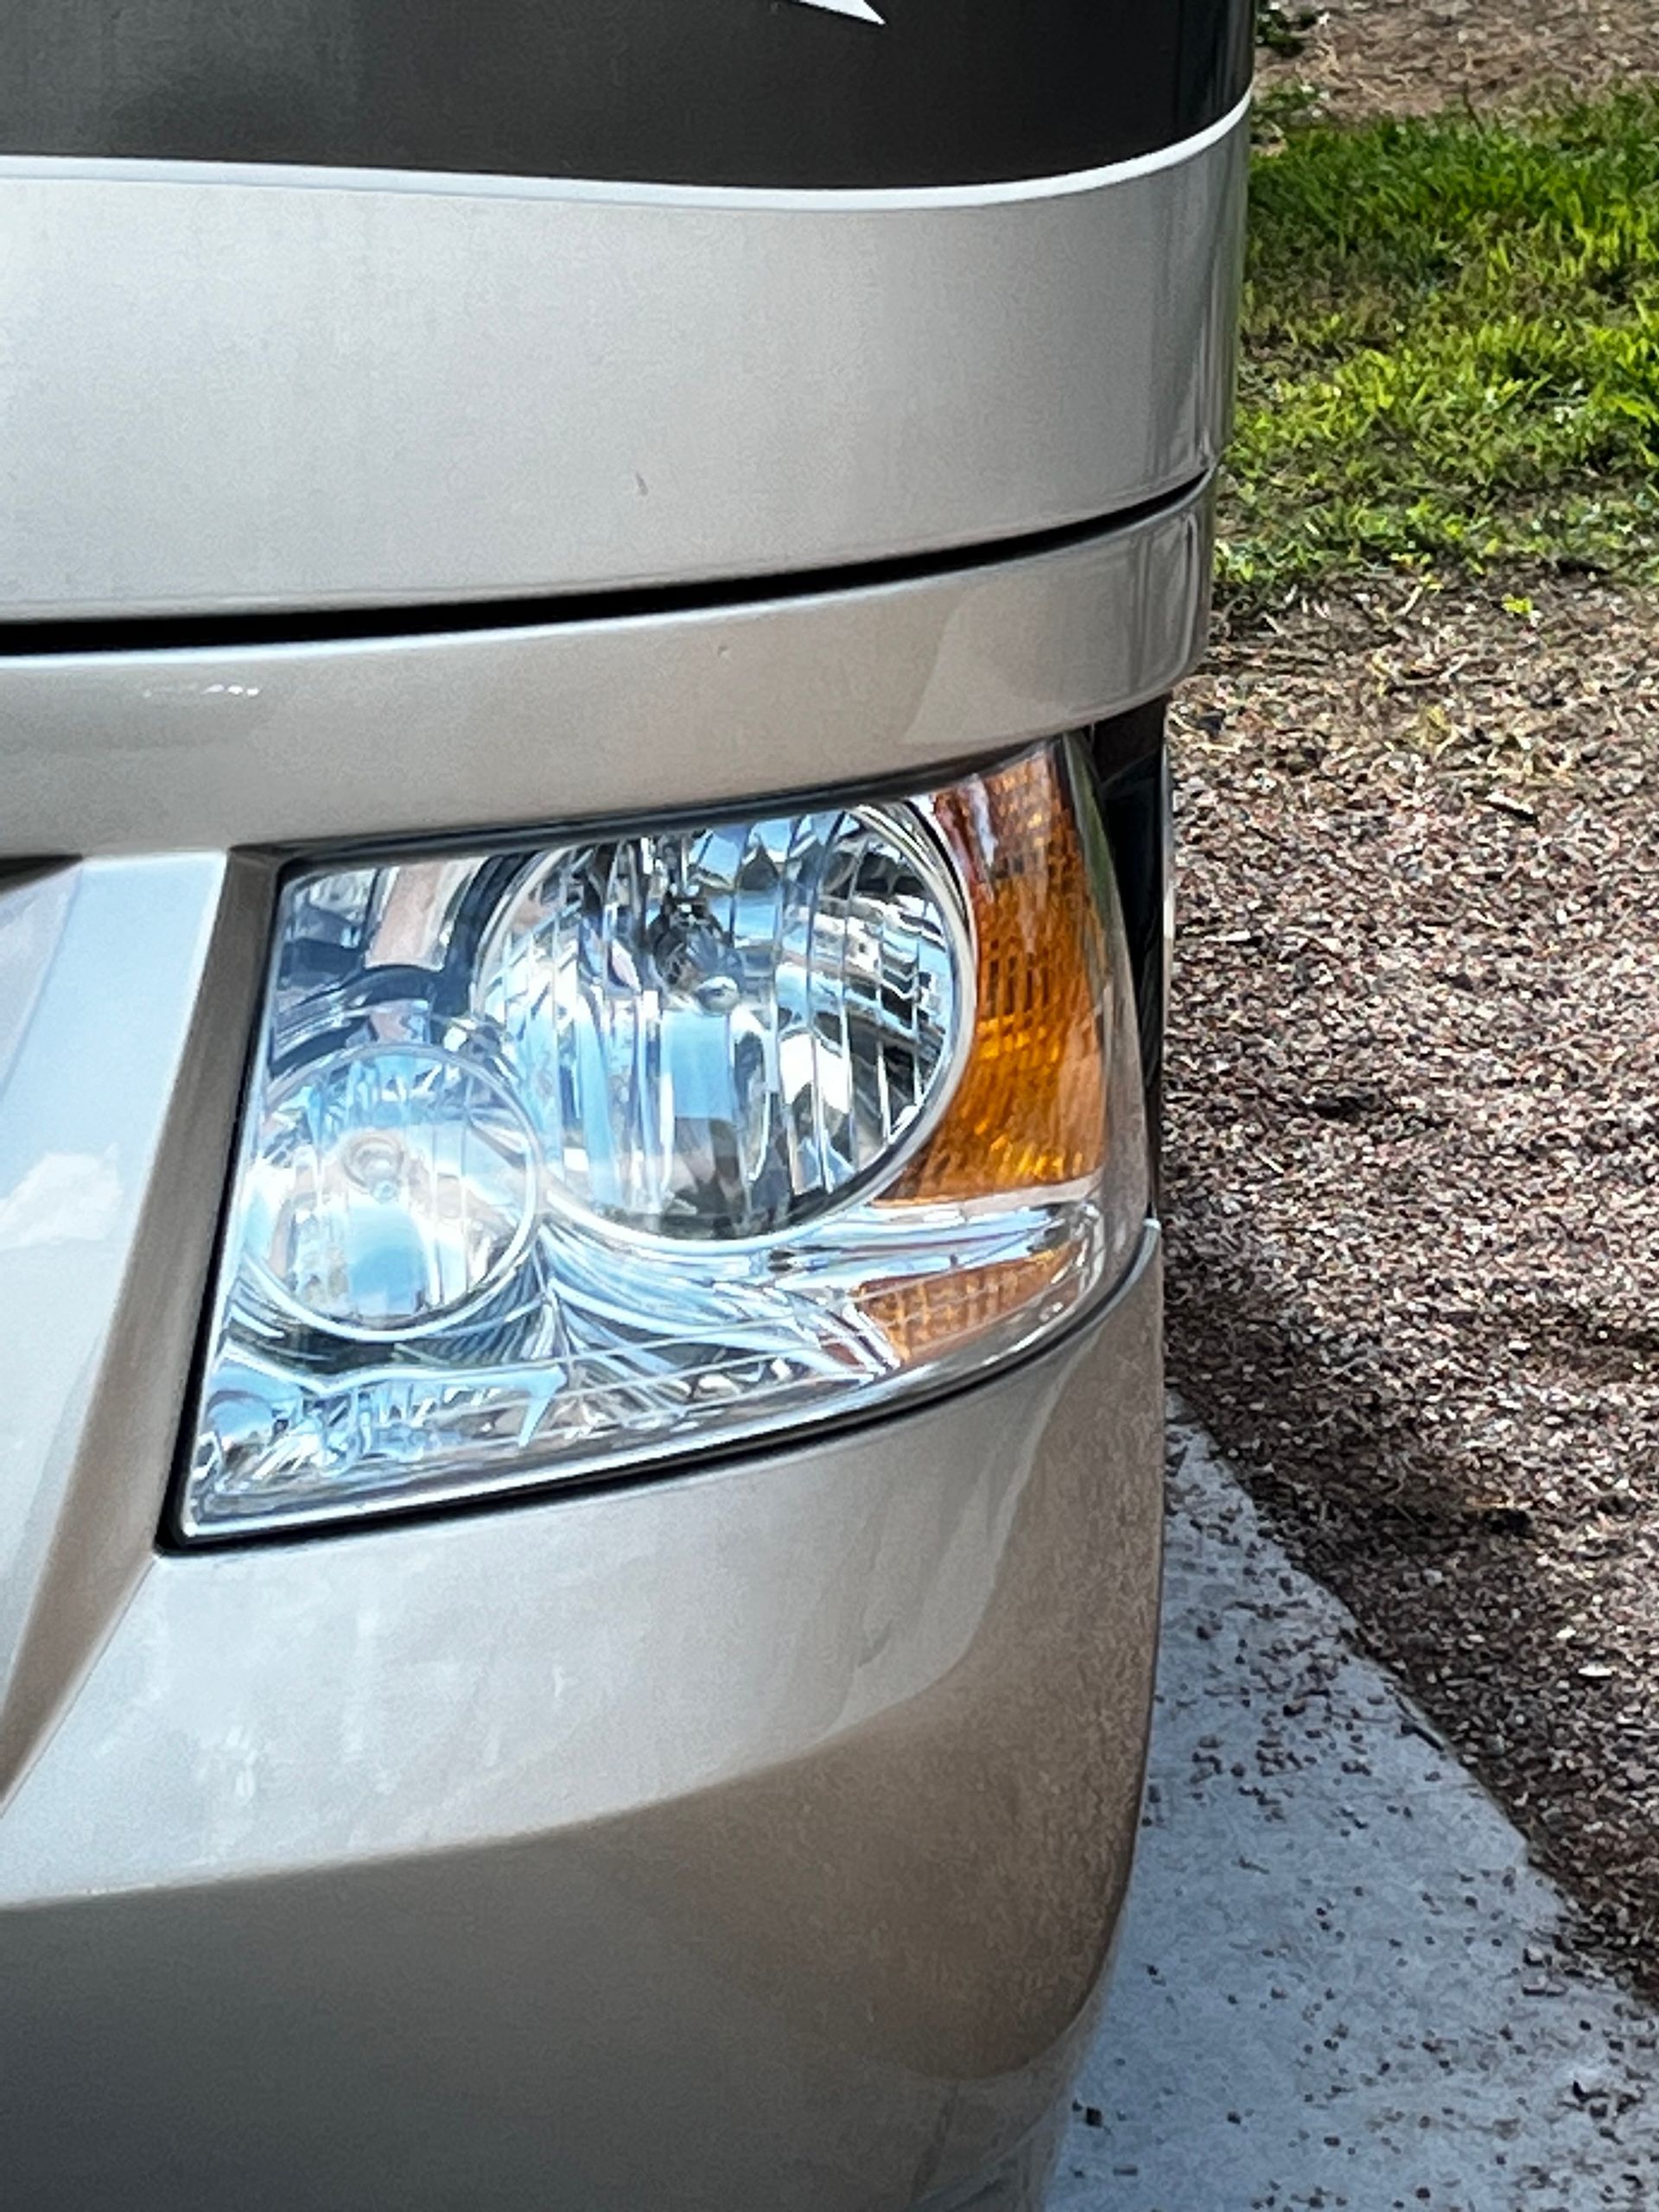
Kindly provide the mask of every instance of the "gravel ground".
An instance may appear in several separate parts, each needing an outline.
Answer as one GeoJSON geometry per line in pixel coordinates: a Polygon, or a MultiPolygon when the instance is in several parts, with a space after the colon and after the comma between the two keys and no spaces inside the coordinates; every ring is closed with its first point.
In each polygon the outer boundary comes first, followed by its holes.
{"type": "Polygon", "coordinates": [[[1647,2204],[1659,2164],[1659,2016],[1598,1974],[1560,1955],[1560,1897],[1527,1866],[1522,1840],[1390,1681],[1353,1652],[1351,1622],[1328,1594],[1291,1569],[1224,1466],[1178,1410],[1173,1437],[1168,1573],[1145,1832],[1106,2013],[1083,2073],[1047,2212],[1578,2212],[1647,2204]]]}
{"type": "Polygon", "coordinates": [[[1478,109],[1528,103],[1543,93],[1586,96],[1616,88],[1636,74],[1659,74],[1659,8],[1655,0],[1334,0],[1324,9],[1282,0],[1281,14],[1292,24],[1310,15],[1300,54],[1258,55],[1259,87],[1304,86],[1313,91],[1324,112],[1343,118],[1378,113],[1422,114],[1459,105],[1478,109]]]}
{"type": "Polygon", "coordinates": [[[1390,1661],[1584,1907],[1580,1939],[1659,1988],[1659,601],[1599,588],[1531,587],[1531,613],[1509,610],[1498,587],[1312,606],[1249,639],[1220,645],[1177,712],[1182,902],[1167,1158],[1172,1375],[1245,1475],[1296,1556],[1348,1602],[1370,1649],[1390,1661]]]}

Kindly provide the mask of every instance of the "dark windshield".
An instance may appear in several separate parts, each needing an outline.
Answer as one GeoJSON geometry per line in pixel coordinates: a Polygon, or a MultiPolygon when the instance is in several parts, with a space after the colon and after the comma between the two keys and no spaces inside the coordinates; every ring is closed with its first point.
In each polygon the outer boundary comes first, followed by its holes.
{"type": "Polygon", "coordinates": [[[862,16],[819,0],[10,0],[0,69],[0,151],[85,156],[270,162],[783,187],[915,186],[1055,175],[1096,167],[1179,141],[1218,118],[1243,94],[1249,63],[1249,12],[1240,0],[868,0],[862,16]]]}

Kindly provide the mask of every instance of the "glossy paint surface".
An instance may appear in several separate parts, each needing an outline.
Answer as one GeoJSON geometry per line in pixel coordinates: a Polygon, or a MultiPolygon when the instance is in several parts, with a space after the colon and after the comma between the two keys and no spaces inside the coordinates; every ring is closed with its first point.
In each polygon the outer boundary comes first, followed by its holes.
{"type": "Polygon", "coordinates": [[[522,626],[389,635],[304,644],[5,653],[0,630],[0,854],[108,853],[339,840],[646,813],[866,779],[922,776],[929,768],[1092,721],[1166,691],[1197,654],[1209,601],[1210,494],[1203,489],[1143,520],[1044,554],[855,590],[561,622],[547,609],[522,626]]]}
{"type": "Polygon", "coordinates": [[[1217,461],[1228,419],[1245,145],[1242,112],[1156,157],[1034,186],[988,186],[940,205],[900,194],[725,193],[343,171],[16,160],[0,163],[0,320],[14,338],[0,364],[10,480],[0,543],[0,620],[16,621],[489,601],[803,573],[993,542],[1122,512],[1194,484],[1217,461]]]}
{"type": "Polygon", "coordinates": [[[0,2088],[12,2201],[196,2208],[454,2204],[486,2179],[492,2205],[824,2211],[907,2205],[1010,2157],[1060,2089],[1105,1961],[1132,1852],[1155,1625],[1160,1446],[1154,1260],[1089,1340],[931,1411],[787,1458],[600,1496],[309,1545],[153,1561],[78,1696],[0,1819],[0,1955],[10,2056],[0,2088]]]}
{"type": "Polygon", "coordinates": [[[150,1560],[159,1499],[154,1478],[133,1480],[133,1466],[161,1471],[170,1459],[218,1208],[224,1134],[235,1109],[262,925],[246,874],[215,855],[184,855],[61,868],[0,894],[0,1802],[118,1616],[150,1560]]]}

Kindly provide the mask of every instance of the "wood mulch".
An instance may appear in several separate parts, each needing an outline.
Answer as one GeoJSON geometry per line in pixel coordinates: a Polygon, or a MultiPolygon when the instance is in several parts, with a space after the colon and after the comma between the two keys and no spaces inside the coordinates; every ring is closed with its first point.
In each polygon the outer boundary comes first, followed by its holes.
{"type": "Polygon", "coordinates": [[[1659,76],[1659,0],[1336,0],[1315,11],[1298,0],[1283,0],[1281,14],[1293,25],[1310,14],[1299,54],[1258,54],[1258,88],[1306,86],[1316,95],[1322,112],[1349,119],[1382,113],[1421,115],[1459,105],[1482,111],[1564,97],[1588,97],[1618,88],[1635,76],[1659,76]]]}
{"type": "Polygon", "coordinates": [[[1585,1909],[1585,1939],[1652,1986],[1659,1979],[1659,598],[1597,586],[1511,582],[1509,607],[1501,584],[1415,592],[1399,582],[1300,607],[1251,637],[1222,640],[1176,709],[1181,905],[1169,1101],[1170,1356],[1173,1378],[1244,1471],[1294,1551],[1351,1605],[1370,1648],[1399,1668],[1433,1719],[1491,1784],[1585,1909]]]}
{"type": "MultiPolygon", "coordinates": [[[[1659,1988],[1659,594],[1516,577],[1433,590],[1390,580],[1296,607],[1252,634],[1221,638],[1173,714],[1183,867],[1166,1157],[1172,1376],[1240,1466],[1292,1550],[1348,1601],[1368,1646],[1402,1671],[1422,1706],[1491,1786],[1579,1903],[1584,1943],[1651,1990],[1659,1988]]],[[[1261,86],[1303,86],[1329,118],[1528,106],[1659,75],[1659,0],[1333,0],[1307,24],[1300,54],[1258,58],[1261,86]]]]}

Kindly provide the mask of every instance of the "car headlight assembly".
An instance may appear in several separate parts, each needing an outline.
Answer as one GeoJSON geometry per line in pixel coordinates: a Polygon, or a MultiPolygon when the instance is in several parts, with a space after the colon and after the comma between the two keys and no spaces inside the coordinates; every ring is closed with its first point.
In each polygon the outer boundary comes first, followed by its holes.
{"type": "Polygon", "coordinates": [[[618,1474],[893,1403],[981,1371],[1048,1338],[1122,1273],[1137,1243],[1147,1197],[1133,1006],[1106,853],[1082,747],[1062,740],[991,770],[905,799],[821,804],[498,849],[303,868],[284,882],[178,1521],[186,1537],[232,1536],[618,1474]]]}

